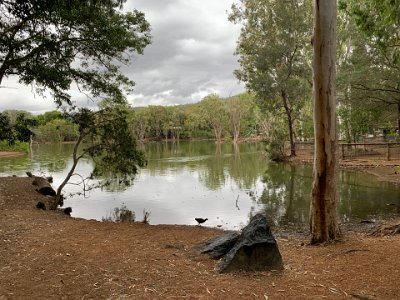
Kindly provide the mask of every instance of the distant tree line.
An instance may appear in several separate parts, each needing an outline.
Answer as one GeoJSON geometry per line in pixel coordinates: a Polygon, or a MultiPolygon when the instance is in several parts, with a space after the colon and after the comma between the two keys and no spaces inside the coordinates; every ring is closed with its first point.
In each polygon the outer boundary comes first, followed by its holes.
{"type": "MultiPolygon", "coordinates": [[[[216,94],[210,94],[197,103],[177,106],[153,106],[134,108],[128,106],[124,108],[127,114],[127,125],[132,135],[139,141],[151,140],[214,139],[218,142],[229,141],[238,142],[242,139],[257,138],[266,138],[274,132],[280,129],[281,131],[285,129],[284,125],[278,121],[279,117],[263,113],[253,93],[244,93],[239,95],[231,97],[225,99],[216,94]]],[[[79,135],[78,126],[68,115],[56,110],[34,116],[27,111],[7,110],[0,113],[1,128],[0,133],[0,140],[6,140],[12,143],[18,140],[28,142],[32,135],[33,141],[41,143],[49,142],[54,143],[71,142],[77,140],[79,135]]],[[[312,138],[311,111],[304,110],[302,116],[295,121],[294,129],[296,138],[312,138]]]]}

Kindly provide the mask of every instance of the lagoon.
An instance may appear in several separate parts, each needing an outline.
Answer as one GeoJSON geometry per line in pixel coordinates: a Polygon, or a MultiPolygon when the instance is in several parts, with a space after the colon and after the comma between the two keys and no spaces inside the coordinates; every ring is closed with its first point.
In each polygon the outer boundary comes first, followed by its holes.
{"type": "MultiPolygon", "coordinates": [[[[264,212],[275,225],[306,225],[308,221],[309,200],[311,192],[312,170],[310,166],[271,163],[266,159],[263,144],[240,144],[236,146],[229,143],[218,145],[211,141],[195,141],[193,142],[156,142],[142,145],[148,160],[148,165],[140,170],[132,185],[124,188],[115,185],[105,188],[92,190],[85,195],[79,194],[82,189],[74,185],[67,185],[65,192],[65,206],[72,206],[72,217],[101,220],[109,216],[115,207],[125,206],[135,212],[138,222],[143,218],[143,211],[150,212],[150,224],[175,224],[196,225],[195,216],[209,219],[203,226],[216,226],[226,229],[239,229],[244,226],[252,215],[258,212],[264,212]]],[[[400,206],[400,187],[392,183],[380,182],[373,176],[358,172],[340,171],[340,196],[339,211],[342,222],[359,222],[360,220],[380,218],[399,213],[395,208],[400,206]]],[[[71,156],[73,145],[63,144],[53,145],[34,145],[31,154],[26,156],[0,159],[0,176],[16,175],[23,176],[27,170],[35,174],[50,175],[54,178],[54,187],[58,186],[66,175],[72,163],[71,156]]],[[[76,171],[83,175],[89,175],[93,167],[91,160],[81,160],[76,171]]]]}

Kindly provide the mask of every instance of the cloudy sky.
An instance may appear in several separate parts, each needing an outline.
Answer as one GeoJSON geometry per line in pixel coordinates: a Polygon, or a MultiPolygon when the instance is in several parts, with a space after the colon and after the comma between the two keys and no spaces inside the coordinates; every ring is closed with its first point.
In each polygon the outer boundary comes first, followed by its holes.
{"type": "MultiPolygon", "coordinates": [[[[125,10],[137,9],[144,12],[151,25],[152,43],[145,50],[143,55],[135,55],[130,66],[123,68],[123,72],[136,82],[134,94],[128,96],[129,102],[135,106],[158,105],[173,105],[198,102],[207,94],[215,92],[224,97],[242,92],[244,88],[233,75],[233,71],[238,67],[237,58],[234,53],[240,27],[231,23],[227,19],[229,10],[234,0],[128,0],[125,6],[125,10]]],[[[44,99],[34,93],[32,87],[19,85],[14,78],[3,80],[2,86],[8,87],[0,89],[0,111],[7,109],[18,109],[30,111],[36,114],[56,108],[50,97],[44,99]]],[[[91,105],[92,103],[79,93],[73,91],[72,96],[82,105],[91,105]]]]}

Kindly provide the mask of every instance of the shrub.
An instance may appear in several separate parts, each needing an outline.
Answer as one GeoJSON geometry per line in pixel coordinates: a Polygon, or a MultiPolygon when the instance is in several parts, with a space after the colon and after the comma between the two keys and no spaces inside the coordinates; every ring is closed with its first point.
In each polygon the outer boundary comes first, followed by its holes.
{"type": "Polygon", "coordinates": [[[270,131],[268,136],[265,141],[266,145],[266,151],[268,156],[270,160],[275,161],[283,161],[286,159],[285,150],[285,141],[287,137],[287,133],[281,128],[272,128],[270,131]]]}
{"type": "Polygon", "coordinates": [[[6,140],[2,140],[1,142],[0,140],[0,151],[18,151],[22,152],[29,153],[29,143],[25,142],[17,141],[13,143],[10,143],[10,142],[6,140]]]}
{"type": "Polygon", "coordinates": [[[113,211],[107,216],[102,218],[102,221],[114,222],[123,223],[131,223],[135,222],[135,212],[131,210],[129,210],[125,204],[122,204],[121,207],[115,207],[113,211]]]}

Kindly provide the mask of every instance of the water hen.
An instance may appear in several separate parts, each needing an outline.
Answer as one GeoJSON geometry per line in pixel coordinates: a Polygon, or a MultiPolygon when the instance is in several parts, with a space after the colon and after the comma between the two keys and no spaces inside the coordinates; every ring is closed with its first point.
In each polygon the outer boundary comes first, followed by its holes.
{"type": "Polygon", "coordinates": [[[208,219],[209,218],[202,219],[204,218],[196,218],[194,219],[198,222],[198,226],[199,225],[207,221],[208,219]]]}

